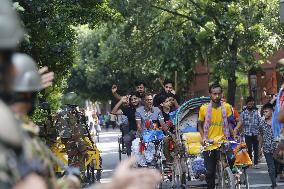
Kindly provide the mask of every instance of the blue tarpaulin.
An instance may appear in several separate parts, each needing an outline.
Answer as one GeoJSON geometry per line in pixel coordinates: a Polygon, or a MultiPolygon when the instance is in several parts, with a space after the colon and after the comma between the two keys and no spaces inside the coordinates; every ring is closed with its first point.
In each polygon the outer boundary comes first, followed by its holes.
{"type": "Polygon", "coordinates": [[[143,141],[147,143],[147,142],[151,142],[155,140],[161,140],[163,139],[165,135],[164,135],[163,131],[159,130],[145,130],[143,133],[143,141]]]}

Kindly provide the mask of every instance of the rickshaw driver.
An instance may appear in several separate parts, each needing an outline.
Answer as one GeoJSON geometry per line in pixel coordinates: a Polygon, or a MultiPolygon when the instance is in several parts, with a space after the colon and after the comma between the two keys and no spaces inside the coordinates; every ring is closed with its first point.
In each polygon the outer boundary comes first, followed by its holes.
{"type": "MultiPolygon", "coordinates": [[[[198,121],[198,130],[201,136],[203,145],[209,140],[213,140],[214,143],[223,142],[219,140],[227,139],[232,131],[229,127],[228,123],[232,114],[230,105],[221,101],[222,94],[223,92],[222,88],[219,84],[213,83],[209,88],[209,92],[211,100],[209,104],[205,104],[200,107],[198,121]]],[[[208,189],[215,189],[215,176],[217,160],[218,154],[217,156],[219,144],[213,144],[208,147],[204,153],[204,165],[206,169],[206,181],[208,189]]]]}

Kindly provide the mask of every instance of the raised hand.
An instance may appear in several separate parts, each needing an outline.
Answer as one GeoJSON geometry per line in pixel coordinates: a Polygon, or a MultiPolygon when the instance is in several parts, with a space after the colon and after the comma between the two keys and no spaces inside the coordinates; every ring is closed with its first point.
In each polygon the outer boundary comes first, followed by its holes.
{"type": "Polygon", "coordinates": [[[129,96],[123,96],[121,99],[122,103],[128,103],[129,101],[129,96]]]}
{"type": "Polygon", "coordinates": [[[41,76],[41,83],[43,87],[43,89],[48,88],[46,87],[52,86],[54,78],[54,72],[50,72],[48,71],[48,67],[45,66],[43,67],[38,71],[41,76]]]}

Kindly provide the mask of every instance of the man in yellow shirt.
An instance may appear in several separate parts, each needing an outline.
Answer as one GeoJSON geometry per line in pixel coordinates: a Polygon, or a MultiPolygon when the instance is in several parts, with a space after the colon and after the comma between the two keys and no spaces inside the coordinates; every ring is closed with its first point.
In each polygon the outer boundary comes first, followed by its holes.
{"type": "MultiPolygon", "coordinates": [[[[198,129],[202,138],[203,145],[207,140],[212,140],[216,143],[226,140],[230,135],[229,121],[229,117],[231,117],[232,113],[230,105],[221,101],[222,93],[223,93],[221,85],[214,83],[209,88],[209,92],[211,100],[209,104],[205,104],[201,106],[199,112],[198,125],[198,129]]],[[[213,145],[208,147],[204,153],[204,162],[206,170],[206,180],[208,189],[215,189],[215,177],[216,167],[218,155],[217,156],[218,151],[217,150],[219,146],[217,143],[213,145]]]]}

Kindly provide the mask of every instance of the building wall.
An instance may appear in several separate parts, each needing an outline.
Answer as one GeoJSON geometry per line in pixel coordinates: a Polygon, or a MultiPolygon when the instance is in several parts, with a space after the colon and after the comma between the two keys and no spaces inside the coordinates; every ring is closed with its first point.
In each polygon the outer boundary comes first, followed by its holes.
{"type": "Polygon", "coordinates": [[[262,75],[261,73],[258,73],[257,77],[258,83],[258,87],[259,85],[258,91],[259,103],[263,104],[269,101],[269,100],[268,96],[265,96],[265,92],[268,95],[272,94],[276,94],[281,84],[281,82],[278,76],[279,74],[277,73],[276,66],[280,59],[284,58],[284,50],[282,49],[281,49],[278,51],[272,56],[268,59],[267,63],[261,65],[260,67],[261,67],[263,71],[262,75]]]}
{"type": "MultiPolygon", "coordinates": [[[[278,51],[272,56],[268,59],[267,63],[260,65],[261,69],[262,67],[262,72],[257,73],[257,103],[259,104],[263,104],[269,101],[268,96],[265,96],[265,92],[268,95],[272,94],[276,94],[282,82],[279,78],[280,78],[279,75],[276,70],[277,63],[278,63],[280,59],[284,58],[284,49],[281,49],[278,51]]],[[[208,96],[208,85],[210,78],[209,70],[206,64],[198,64],[195,69],[195,79],[190,83],[189,88],[189,98],[191,98],[203,96],[208,96]]]]}

